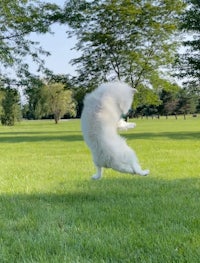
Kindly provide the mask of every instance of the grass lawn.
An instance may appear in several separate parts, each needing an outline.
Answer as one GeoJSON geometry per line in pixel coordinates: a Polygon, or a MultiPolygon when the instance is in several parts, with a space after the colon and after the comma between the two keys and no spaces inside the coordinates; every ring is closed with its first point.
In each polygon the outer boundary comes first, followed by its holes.
{"type": "Polygon", "coordinates": [[[127,142],[136,152],[143,168],[149,168],[151,172],[148,177],[142,177],[119,173],[109,169],[104,171],[104,177],[98,181],[94,181],[89,178],[95,171],[89,150],[83,142],[79,120],[63,121],[56,125],[51,121],[24,121],[13,127],[6,127],[0,126],[0,263],[96,263],[125,262],[135,263],[200,263],[200,117],[194,118],[190,117],[186,120],[180,119],[142,119],[134,120],[137,124],[137,128],[121,133],[127,138],[127,142]]]}

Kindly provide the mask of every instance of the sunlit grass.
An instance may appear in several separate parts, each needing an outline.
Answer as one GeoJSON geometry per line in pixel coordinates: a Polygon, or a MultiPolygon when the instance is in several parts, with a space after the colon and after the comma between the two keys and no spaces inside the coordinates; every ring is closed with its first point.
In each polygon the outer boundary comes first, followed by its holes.
{"type": "Polygon", "coordinates": [[[120,262],[152,263],[169,262],[199,262],[200,252],[200,119],[191,117],[186,120],[164,119],[134,120],[137,124],[136,129],[121,133],[127,138],[127,142],[136,152],[143,168],[148,168],[152,171],[148,177],[142,177],[123,174],[110,170],[105,170],[104,177],[99,181],[93,181],[89,178],[95,171],[90,153],[82,139],[79,120],[63,121],[57,125],[50,121],[24,121],[14,127],[6,127],[0,126],[0,262],[6,263],[21,262],[49,263],[120,262]]]}

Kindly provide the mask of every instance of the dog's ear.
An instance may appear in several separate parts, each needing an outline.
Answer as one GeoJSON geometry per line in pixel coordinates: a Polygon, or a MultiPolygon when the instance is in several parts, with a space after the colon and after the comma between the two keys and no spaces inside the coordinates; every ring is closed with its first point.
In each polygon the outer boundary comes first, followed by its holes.
{"type": "Polygon", "coordinates": [[[137,89],[133,88],[132,87],[132,92],[133,94],[138,92],[137,89]]]}

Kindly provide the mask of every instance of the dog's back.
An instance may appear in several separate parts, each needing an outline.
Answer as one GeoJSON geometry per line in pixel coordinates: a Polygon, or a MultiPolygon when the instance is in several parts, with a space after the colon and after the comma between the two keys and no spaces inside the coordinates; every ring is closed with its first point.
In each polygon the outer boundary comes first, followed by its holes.
{"type": "Polygon", "coordinates": [[[91,148],[95,141],[100,138],[101,140],[106,137],[113,136],[116,132],[117,124],[122,114],[126,114],[131,106],[133,95],[133,90],[127,84],[120,82],[109,82],[101,85],[96,89],[85,97],[84,103],[84,107],[82,113],[81,119],[83,135],[86,142],[90,148],[91,148]]]}

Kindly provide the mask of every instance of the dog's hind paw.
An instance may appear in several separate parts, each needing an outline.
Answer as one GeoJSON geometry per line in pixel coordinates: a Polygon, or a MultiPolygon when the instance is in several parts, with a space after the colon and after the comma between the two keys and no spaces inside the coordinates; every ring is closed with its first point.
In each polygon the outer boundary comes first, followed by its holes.
{"type": "Polygon", "coordinates": [[[102,176],[98,174],[94,174],[91,178],[94,180],[99,180],[101,177],[102,176]]]}
{"type": "Polygon", "coordinates": [[[148,170],[144,170],[139,174],[142,176],[146,176],[151,172],[148,170]]]}

